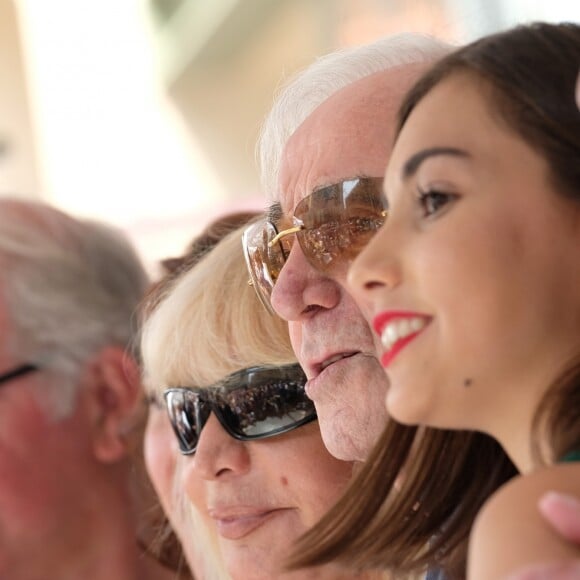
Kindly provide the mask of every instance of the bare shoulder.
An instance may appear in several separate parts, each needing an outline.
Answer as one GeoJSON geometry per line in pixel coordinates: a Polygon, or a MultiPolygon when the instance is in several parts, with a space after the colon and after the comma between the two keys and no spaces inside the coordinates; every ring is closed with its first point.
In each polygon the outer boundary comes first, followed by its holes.
{"type": "Polygon", "coordinates": [[[537,506],[539,498],[547,491],[554,490],[580,496],[580,463],[570,463],[557,465],[515,478],[505,485],[488,500],[478,515],[471,533],[469,551],[468,577],[472,580],[498,580],[529,564],[580,557],[580,549],[562,540],[558,536],[541,517],[537,506]]]}

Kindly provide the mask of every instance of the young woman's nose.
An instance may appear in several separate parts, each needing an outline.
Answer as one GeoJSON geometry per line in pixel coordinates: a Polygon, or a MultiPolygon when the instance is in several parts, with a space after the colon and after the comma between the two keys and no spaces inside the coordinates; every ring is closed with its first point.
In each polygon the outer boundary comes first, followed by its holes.
{"type": "Polygon", "coordinates": [[[402,275],[399,246],[394,236],[384,226],[377,233],[354,261],[348,273],[347,280],[347,288],[360,306],[366,307],[371,303],[377,292],[394,289],[401,283],[402,275]]]}
{"type": "Polygon", "coordinates": [[[250,467],[250,456],[247,449],[247,443],[235,439],[226,432],[213,412],[201,432],[191,468],[200,476],[205,479],[214,479],[222,477],[240,475],[247,472],[250,467]]]}

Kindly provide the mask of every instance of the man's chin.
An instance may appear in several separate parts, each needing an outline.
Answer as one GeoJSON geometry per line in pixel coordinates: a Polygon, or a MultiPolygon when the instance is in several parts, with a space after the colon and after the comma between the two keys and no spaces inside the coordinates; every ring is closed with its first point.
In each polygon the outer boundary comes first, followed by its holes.
{"type": "Polygon", "coordinates": [[[340,460],[347,461],[364,461],[370,451],[372,445],[363,438],[359,440],[352,435],[357,433],[358,429],[350,431],[348,422],[340,421],[339,416],[335,414],[327,420],[324,418],[324,414],[319,413],[318,418],[324,445],[331,455],[340,460]]]}

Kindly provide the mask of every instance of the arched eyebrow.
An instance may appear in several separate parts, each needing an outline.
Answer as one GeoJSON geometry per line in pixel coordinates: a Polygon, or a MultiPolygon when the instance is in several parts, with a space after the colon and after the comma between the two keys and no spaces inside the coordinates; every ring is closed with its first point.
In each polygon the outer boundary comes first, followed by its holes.
{"type": "Polygon", "coordinates": [[[464,158],[469,158],[470,156],[468,152],[461,149],[449,147],[434,147],[419,151],[410,157],[403,166],[402,172],[402,176],[404,180],[411,178],[417,171],[422,163],[428,158],[436,156],[446,155],[464,158]]]}

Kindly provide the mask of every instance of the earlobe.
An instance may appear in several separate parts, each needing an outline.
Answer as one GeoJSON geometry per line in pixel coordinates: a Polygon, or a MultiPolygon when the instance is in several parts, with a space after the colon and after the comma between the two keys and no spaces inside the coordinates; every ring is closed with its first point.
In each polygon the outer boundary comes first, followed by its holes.
{"type": "Polygon", "coordinates": [[[114,463],[124,458],[130,451],[131,435],[141,422],[140,405],[142,397],[142,391],[139,380],[139,373],[136,361],[120,347],[107,347],[101,350],[93,362],[91,370],[92,402],[95,407],[95,422],[93,432],[93,447],[96,458],[105,463],[114,463]]]}

